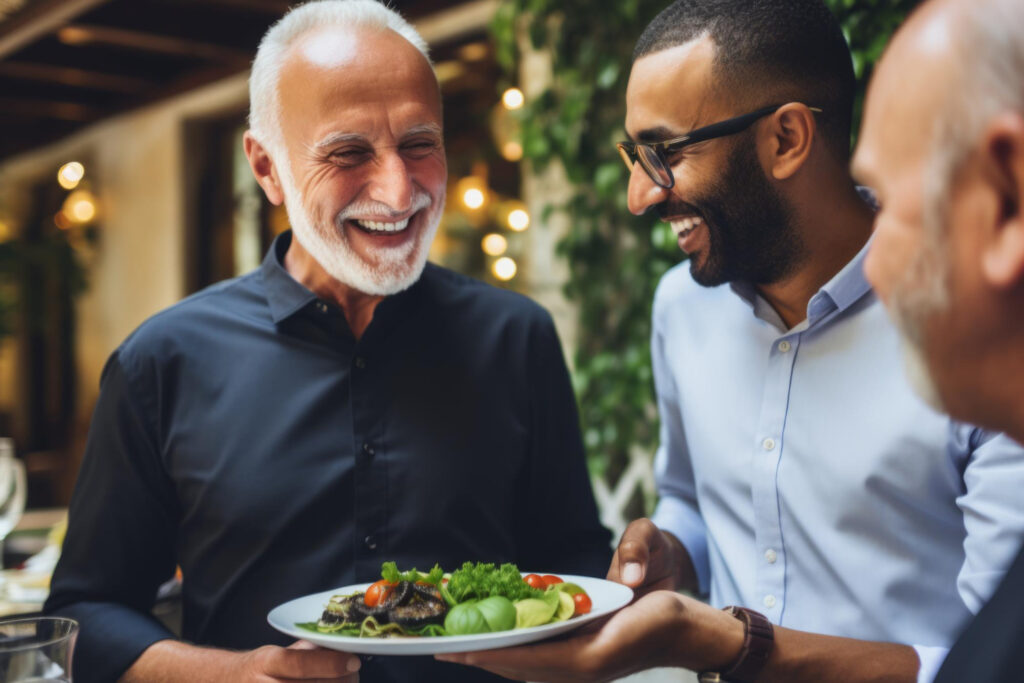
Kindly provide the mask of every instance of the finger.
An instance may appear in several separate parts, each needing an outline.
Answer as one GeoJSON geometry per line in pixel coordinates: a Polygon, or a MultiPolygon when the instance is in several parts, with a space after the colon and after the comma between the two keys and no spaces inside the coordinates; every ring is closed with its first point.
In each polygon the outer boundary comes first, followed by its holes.
{"type": "Polygon", "coordinates": [[[647,576],[652,555],[657,553],[663,541],[656,526],[646,518],[632,522],[626,529],[616,551],[613,566],[617,575],[613,576],[610,570],[608,578],[634,588],[642,585],[647,576]]]}
{"type": "Polygon", "coordinates": [[[322,648],[309,649],[301,648],[273,648],[267,650],[261,661],[263,673],[280,678],[307,679],[335,679],[347,677],[359,670],[361,663],[357,656],[350,654],[322,648]]]}
{"type": "Polygon", "coordinates": [[[311,650],[318,649],[318,646],[308,641],[304,640],[298,640],[286,649],[305,650],[311,650]]]}

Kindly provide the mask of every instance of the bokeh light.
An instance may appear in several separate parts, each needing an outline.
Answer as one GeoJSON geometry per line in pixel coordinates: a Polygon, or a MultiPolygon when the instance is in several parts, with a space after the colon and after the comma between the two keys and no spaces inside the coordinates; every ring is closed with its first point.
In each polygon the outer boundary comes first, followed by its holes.
{"type": "Polygon", "coordinates": [[[75,188],[83,178],[85,173],[84,165],[76,161],[72,161],[61,166],[57,175],[58,182],[62,188],[70,190],[75,188]]]}
{"type": "Polygon", "coordinates": [[[502,281],[508,281],[515,277],[517,270],[517,263],[511,258],[506,256],[500,258],[495,261],[492,267],[492,271],[496,278],[502,281]]]}
{"type": "Polygon", "coordinates": [[[508,244],[507,239],[502,235],[495,233],[490,233],[484,237],[481,244],[485,254],[492,256],[500,256],[507,250],[508,244]]]}
{"type": "Polygon", "coordinates": [[[505,107],[510,110],[515,110],[521,108],[523,105],[525,100],[523,92],[519,89],[514,87],[506,90],[502,97],[502,102],[505,107]]]}
{"type": "Polygon", "coordinates": [[[97,212],[97,208],[95,199],[89,191],[80,189],[69,194],[62,207],[62,214],[72,222],[78,224],[85,224],[91,222],[96,216],[97,212]]]}
{"type": "Polygon", "coordinates": [[[483,192],[476,188],[472,188],[465,191],[463,195],[463,202],[469,209],[479,209],[485,202],[485,196],[483,192]]]}
{"type": "Polygon", "coordinates": [[[524,231],[529,227],[530,219],[528,212],[522,209],[515,209],[508,214],[507,221],[508,225],[512,230],[519,231],[524,231]]]}
{"type": "Polygon", "coordinates": [[[508,141],[502,147],[502,155],[506,160],[515,162],[521,160],[523,155],[523,149],[521,143],[517,141],[508,141]]]}

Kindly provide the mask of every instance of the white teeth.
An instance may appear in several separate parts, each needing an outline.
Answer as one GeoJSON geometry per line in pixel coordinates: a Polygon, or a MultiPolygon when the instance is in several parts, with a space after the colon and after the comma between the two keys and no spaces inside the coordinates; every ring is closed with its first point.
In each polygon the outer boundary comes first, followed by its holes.
{"type": "Polygon", "coordinates": [[[680,220],[670,222],[670,226],[677,237],[681,236],[688,233],[693,229],[701,225],[703,221],[700,217],[687,217],[680,220]]]}
{"type": "Polygon", "coordinates": [[[367,230],[379,232],[397,232],[405,229],[410,219],[407,218],[397,222],[383,222],[367,220],[360,220],[354,221],[360,226],[367,230]]]}

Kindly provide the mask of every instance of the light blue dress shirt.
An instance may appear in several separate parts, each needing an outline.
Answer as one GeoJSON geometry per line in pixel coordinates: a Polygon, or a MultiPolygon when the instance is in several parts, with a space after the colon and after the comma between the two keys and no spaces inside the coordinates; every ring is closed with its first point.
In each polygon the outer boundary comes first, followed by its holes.
{"type": "Polygon", "coordinates": [[[660,500],[652,521],[678,537],[694,560],[701,587],[716,607],[737,603],[762,612],[775,624],[809,632],[914,645],[921,660],[919,680],[928,681],[961,628],[991,594],[1015,556],[1024,533],[1024,451],[1009,438],[951,422],[919,401],[905,378],[899,338],[862,272],[865,249],[809,300],[806,320],[789,331],[774,310],[748,285],[702,288],[691,279],[688,262],[671,269],[661,281],[654,300],[652,350],[661,429],[655,468],[660,500]]]}

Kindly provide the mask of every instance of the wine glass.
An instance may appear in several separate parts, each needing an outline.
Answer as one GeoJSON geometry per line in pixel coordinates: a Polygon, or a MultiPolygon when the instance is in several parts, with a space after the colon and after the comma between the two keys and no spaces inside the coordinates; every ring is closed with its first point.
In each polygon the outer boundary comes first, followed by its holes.
{"type": "Polygon", "coordinates": [[[78,623],[71,619],[56,617],[37,617],[31,618],[0,620],[0,682],[37,683],[52,682],[69,683],[71,679],[71,659],[79,628],[78,623]]]}
{"type": "Polygon", "coordinates": [[[7,535],[15,528],[23,513],[26,500],[26,478],[24,466],[14,455],[13,440],[9,438],[0,438],[0,568],[2,568],[2,544],[7,535]]]}

